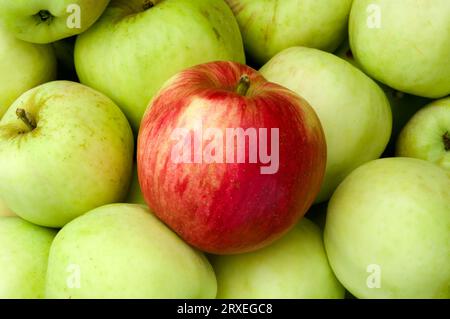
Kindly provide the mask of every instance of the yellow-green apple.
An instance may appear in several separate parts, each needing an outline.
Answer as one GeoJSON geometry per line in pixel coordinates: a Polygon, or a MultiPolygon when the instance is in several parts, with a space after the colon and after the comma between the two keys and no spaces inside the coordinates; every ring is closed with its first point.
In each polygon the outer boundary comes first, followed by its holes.
{"type": "Polygon", "coordinates": [[[323,243],[321,230],[312,222],[304,217],[290,232],[269,246],[254,252],[225,256],[214,256],[210,258],[216,274],[218,288],[217,297],[226,299],[267,298],[293,298],[297,299],[326,298],[344,298],[345,290],[335,277],[328,262],[323,243]]]}
{"type": "Polygon", "coordinates": [[[56,59],[52,47],[48,45],[40,45],[28,43],[17,39],[3,28],[0,25],[0,74],[2,75],[0,89],[0,119],[12,103],[24,92],[38,85],[56,79],[56,59]]]}
{"type": "Polygon", "coordinates": [[[18,217],[0,217],[0,299],[44,298],[45,282],[49,250],[56,231],[38,226],[30,223],[18,217]]]}
{"type": "Polygon", "coordinates": [[[101,15],[109,2],[109,0],[16,0],[12,1],[8,0],[0,0],[0,23],[2,24],[18,38],[28,42],[37,43],[49,43],[81,33],[87,30],[101,15]]]}
{"type": "Polygon", "coordinates": [[[226,0],[236,15],[242,34],[246,51],[253,62],[260,66],[266,62],[279,52],[290,47],[297,46],[313,47],[331,52],[335,50],[344,39],[347,32],[347,23],[351,7],[352,0],[285,0],[281,1],[263,0],[226,0]]]}
{"type": "Polygon", "coordinates": [[[141,119],[149,102],[166,80],[176,73],[188,67],[207,62],[221,60],[241,62],[245,61],[242,41],[238,25],[230,9],[223,0],[113,0],[97,23],[88,31],[77,38],[75,50],[75,64],[81,82],[102,92],[113,99],[122,109],[130,121],[133,128],[138,131],[141,119]]]}
{"type": "Polygon", "coordinates": [[[286,232],[303,216],[315,198],[322,182],[326,159],[326,146],[321,125],[313,109],[301,98],[290,90],[265,80],[257,71],[239,63],[227,62],[214,62],[196,66],[181,72],[169,80],[152,102],[143,120],[138,139],[137,158],[139,180],[144,197],[152,211],[191,245],[210,253],[228,254],[255,250],[269,244],[286,232]]]}
{"type": "Polygon", "coordinates": [[[215,298],[217,287],[214,271],[204,255],[190,247],[153,215],[144,206],[129,204],[112,204],[95,209],[67,224],[56,237],[50,251],[46,288],[46,298],[178,298],[182,299],[201,298],[215,298]]]}
{"type": "Polygon", "coordinates": [[[138,179],[137,169],[136,166],[133,170],[133,174],[128,193],[127,197],[125,201],[126,203],[139,204],[147,205],[143,196],[138,179]]]}
{"type": "Polygon", "coordinates": [[[44,84],[26,92],[13,103],[0,122],[0,193],[7,206],[21,217],[38,225],[53,227],[61,227],[72,219],[98,206],[123,200],[127,192],[132,171],[133,155],[133,137],[131,129],[125,117],[118,107],[108,98],[102,94],[81,84],[67,81],[57,81],[44,84]]]}
{"type": "Polygon", "coordinates": [[[441,166],[445,169],[450,172],[450,97],[435,101],[425,107],[415,114],[402,131],[398,139],[396,153],[397,156],[410,157],[417,158],[433,162],[441,166]]]}
{"type": "Polygon", "coordinates": [[[354,0],[351,12],[349,24],[350,44],[354,55],[357,61],[370,76],[387,85],[400,91],[429,98],[438,98],[450,94],[450,65],[448,61],[450,54],[450,2],[446,0],[435,0],[430,3],[425,1],[413,0],[394,1],[390,0],[354,0]]]}
{"type": "MultiPolygon", "coordinates": [[[[385,150],[384,155],[394,156],[395,152],[395,146],[399,133],[413,115],[422,107],[429,103],[429,99],[408,94],[398,91],[379,82],[376,82],[384,91],[390,103],[393,120],[392,132],[390,140],[386,149],[385,150]]],[[[362,70],[361,66],[356,62],[350,49],[348,41],[345,41],[337,51],[336,55],[351,63],[358,68],[362,70]]]]}
{"type": "Polygon", "coordinates": [[[450,194],[450,178],[443,169],[434,164],[422,160],[409,158],[387,158],[370,162],[353,171],[336,190],[329,203],[324,238],[325,246],[331,266],[340,282],[357,298],[450,298],[449,284],[450,280],[450,194]]]}
{"type": "Polygon", "coordinates": [[[327,200],[338,185],[352,170],[364,163],[377,158],[382,154],[390,138],[392,123],[392,117],[388,99],[378,85],[361,71],[349,63],[329,53],[310,48],[294,47],[281,52],[270,60],[260,71],[268,80],[283,85],[297,93],[308,101],[317,113],[324,128],[328,150],[327,168],[324,182],[316,202],[322,202],[327,200]]]}
{"type": "Polygon", "coordinates": [[[0,199],[0,217],[5,216],[15,216],[15,214],[9,209],[1,198],[0,199]]]}

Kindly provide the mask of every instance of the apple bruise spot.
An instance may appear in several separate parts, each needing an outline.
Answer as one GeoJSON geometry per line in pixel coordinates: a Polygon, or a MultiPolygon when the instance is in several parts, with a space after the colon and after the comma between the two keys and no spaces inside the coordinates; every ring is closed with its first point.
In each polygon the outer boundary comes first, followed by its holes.
{"type": "Polygon", "coordinates": [[[448,130],[442,137],[444,145],[445,151],[450,151],[450,134],[448,130]]]}
{"type": "MultiPolygon", "coordinates": [[[[203,9],[199,12],[210,22],[212,22],[211,17],[208,11],[207,11],[203,9]]],[[[215,35],[217,40],[219,41],[221,40],[221,36],[220,33],[214,25],[212,28],[212,30],[215,35]]]]}
{"type": "Polygon", "coordinates": [[[221,37],[221,36],[218,30],[214,27],[212,29],[218,41],[220,41],[221,37]]]}

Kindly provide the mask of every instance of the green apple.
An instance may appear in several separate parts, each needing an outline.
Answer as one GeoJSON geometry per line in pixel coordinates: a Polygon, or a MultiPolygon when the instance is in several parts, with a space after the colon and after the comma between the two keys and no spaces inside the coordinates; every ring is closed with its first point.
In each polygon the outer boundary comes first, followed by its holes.
{"type": "Polygon", "coordinates": [[[347,23],[351,7],[352,0],[330,0],[326,1],[308,0],[285,0],[281,1],[263,0],[226,0],[234,12],[240,26],[246,51],[254,62],[259,65],[264,64],[276,54],[285,49],[295,46],[311,47],[333,52],[344,39],[347,31],[347,23]]]}
{"type": "Polygon", "coordinates": [[[345,290],[337,280],[329,265],[322,240],[322,233],[316,225],[304,217],[291,231],[270,246],[253,252],[236,255],[211,256],[211,260],[216,273],[218,286],[218,298],[246,299],[251,298],[299,298],[303,299],[320,298],[344,298],[345,290]]]}
{"type": "Polygon", "coordinates": [[[71,222],[62,229],[55,239],[51,248],[46,285],[46,298],[178,298],[182,299],[201,298],[215,298],[217,287],[213,269],[203,254],[195,250],[185,243],[173,232],[153,215],[143,205],[123,204],[112,204],[95,209],[71,222]]]}
{"type": "Polygon", "coordinates": [[[0,217],[0,299],[44,298],[45,280],[49,250],[56,231],[34,225],[17,217],[0,217]]]}
{"type": "Polygon", "coordinates": [[[1,198],[0,199],[0,217],[7,216],[15,216],[15,214],[9,209],[1,198]]]}
{"type": "MultiPolygon", "coordinates": [[[[379,82],[376,83],[383,89],[390,103],[393,119],[393,124],[391,137],[384,154],[385,155],[393,156],[395,152],[395,143],[400,132],[412,116],[425,105],[429,103],[429,99],[408,94],[398,91],[379,82]]],[[[355,60],[347,40],[340,47],[335,54],[340,57],[351,63],[358,68],[362,69],[360,65],[355,60]]]]}
{"type": "Polygon", "coordinates": [[[387,85],[400,91],[429,98],[438,98],[450,94],[450,65],[448,61],[450,54],[450,0],[433,0],[432,4],[425,1],[411,0],[394,1],[390,0],[354,0],[351,12],[349,24],[350,44],[355,57],[358,62],[370,76],[387,85]]]}
{"type": "Polygon", "coordinates": [[[418,158],[432,162],[441,166],[445,169],[450,172],[450,97],[435,101],[425,107],[415,114],[402,131],[398,140],[396,154],[398,156],[418,158]]]}
{"type": "Polygon", "coordinates": [[[324,129],[327,143],[328,156],[326,172],[324,182],[316,202],[322,202],[327,200],[338,185],[352,170],[364,163],[377,158],[381,155],[390,138],[392,123],[392,117],[389,102],[380,87],[362,72],[347,62],[329,53],[310,48],[294,47],[281,52],[271,59],[260,71],[268,80],[282,85],[294,91],[307,100],[317,113],[324,129]]]}
{"type": "Polygon", "coordinates": [[[118,107],[108,98],[102,94],[81,84],[67,81],[57,81],[44,84],[26,92],[13,103],[0,122],[0,193],[7,206],[21,217],[40,226],[60,227],[76,217],[100,205],[120,201],[125,198],[132,172],[133,156],[133,137],[131,129],[125,117],[118,107]]]}
{"type": "Polygon", "coordinates": [[[122,109],[137,133],[141,119],[151,99],[169,78],[185,68],[199,64],[219,60],[229,60],[243,63],[245,59],[242,41],[238,25],[230,9],[223,0],[166,0],[162,1],[136,0],[113,0],[101,18],[90,30],[78,37],[75,48],[75,61],[77,72],[81,82],[102,92],[113,99],[122,109]]]}
{"type": "Polygon", "coordinates": [[[128,193],[127,197],[125,201],[126,203],[139,204],[147,205],[144,199],[139,182],[138,178],[137,169],[136,164],[133,170],[133,174],[128,193]]]}
{"type": "Polygon", "coordinates": [[[56,78],[56,59],[52,47],[48,45],[38,45],[25,42],[17,39],[3,28],[0,25],[0,72],[1,76],[0,95],[0,119],[12,103],[24,92],[38,85],[52,80],[56,78]]]}
{"type": "Polygon", "coordinates": [[[336,190],[329,203],[324,238],[326,249],[330,263],[340,282],[357,298],[450,298],[449,282],[450,283],[450,178],[442,168],[423,160],[408,158],[387,158],[370,162],[353,171],[336,190]]]}
{"type": "Polygon", "coordinates": [[[81,33],[87,30],[100,16],[108,4],[109,0],[16,0],[0,0],[0,19],[2,24],[18,38],[33,43],[49,43],[81,33]]]}

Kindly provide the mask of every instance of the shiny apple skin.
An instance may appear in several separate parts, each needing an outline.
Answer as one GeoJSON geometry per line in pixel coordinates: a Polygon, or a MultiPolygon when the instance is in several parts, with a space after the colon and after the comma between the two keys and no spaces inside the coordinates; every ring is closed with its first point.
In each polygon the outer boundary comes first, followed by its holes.
{"type": "MultiPolygon", "coordinates": [[[[254,69],[235,62],[214,62],[196,66],[181,72],[168,81],[151,103],[143,119],[138,139],[138,170],[139,180],[145,200],[156,215],[191,245],[209,253],[228,254],[252,251],[270,244],[294,226],[312,204],[318,193],[323,179],[326,162],[326,146],[324,134],[318,117],[306,101],[288,89],[268,81],[254,69]],[[175,163],[170,155],[176,141],[171,139],[173,130],[177,128],[187,128],[192,131],[201,122],[204,129],[217,128],[223,131],[227,128],[267,128],[279,128],[279,168],[275,174],[261,174],[262,163],[249,163],[249,142],[245,146],[245,163],[175,163]],[[248,93],[244,96],[235,92],[242,75],[247,75],[251,81],[248,93]]],[[[268,145],[273,135],[268,134],[268,145]]],[[[203,141],[204,147],[210,141],[203,141]]]]}

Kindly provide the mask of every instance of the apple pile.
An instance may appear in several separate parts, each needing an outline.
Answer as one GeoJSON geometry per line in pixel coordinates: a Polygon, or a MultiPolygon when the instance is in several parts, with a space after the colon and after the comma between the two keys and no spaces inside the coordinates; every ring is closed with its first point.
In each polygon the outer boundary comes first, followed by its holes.
{"type": "Polygon", "coordinates": [[[110,0],[20,0],[0,2],[0,271],[0,298],[345,298],[450,298],[450,0],[433,0],[433,5],[415,0],[110,0]]]}

